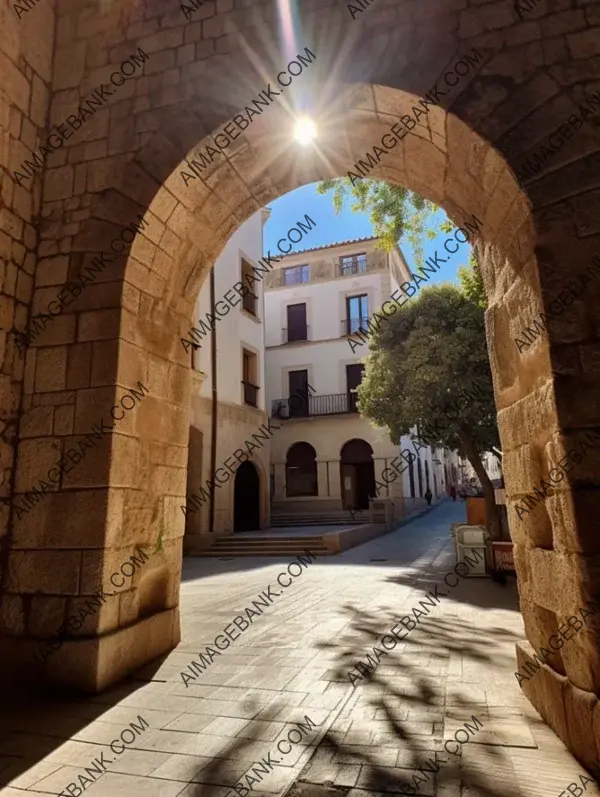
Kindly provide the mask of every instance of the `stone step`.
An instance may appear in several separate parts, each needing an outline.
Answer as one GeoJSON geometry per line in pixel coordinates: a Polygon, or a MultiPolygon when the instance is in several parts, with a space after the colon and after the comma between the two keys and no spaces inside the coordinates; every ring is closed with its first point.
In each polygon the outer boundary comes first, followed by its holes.
{"type": "MultiPolygon", "coordinates": [[[[239,548],[223,549],[212,547],[202,552],[201,556],[220,557],[253,556],[295,556],[306,555],[307,549],[301,546],[296,548],[282,549],[278,546],[273,546],[264,548],[239,548]]],[[[318,556],[329,555],[330,551],[324,546],[311,546],[309,550],[311,554],[318,556]]]]}
{"type": "Polygon", "coordinates": [[[217,539],[211,547],[203,552],[201,556],[218,557],[257,556],[305,555],[307,551],[320,555],[329,555],[329,551],[320,536],[310,536],[296,537],[267,535],[263,536],[245,537],[239,534],[217,539]]]}
{"type": "Polygon", "coordinates": [[[308,547],[313,546],[324,545],[323,541],[319,539],[298,538],[294,539],[287,538],[287,539],[272,537],[273,538],[248,541],[236,541],[215,543],[210,547],[222,549],[231,548],[248,548],[273,547],[276,545],[281,548],[296,548],[300,546],[308,547]]]}
{"type": "Polygon", "coordinates": [[[354,524],[358,525],[371,522],[369,513],[365,511],[362,515],[356,514],[354,518],[348,513],[342,513],[331,515],[320,514],[310,515],[300,515],[296,514],[292,515],[276,514],[271,515],[271,527],[291,526],[298,527],[306,525],[341,525],[345,524],[350,525],[354,524]]]}

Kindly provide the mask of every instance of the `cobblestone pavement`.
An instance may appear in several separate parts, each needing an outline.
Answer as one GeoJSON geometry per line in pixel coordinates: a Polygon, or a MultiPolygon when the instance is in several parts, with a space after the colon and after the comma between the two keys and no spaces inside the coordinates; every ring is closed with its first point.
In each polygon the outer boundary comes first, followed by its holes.
{"type": "Polygon", "coordinates": [[[446,797],[480,795],[557,796],[575,784],[565,795],[598,794],[595,783],[579,779],[588,776],[523,698],[514,676],[514,643],[524,635],[513,581],[504,587],[486,579],[464,579],[452,590],[442,579],[454,564],[449,537],[449,523],[464,518],[464,504],[446,502],[397,531],[334,557],[320,558],[287,576],[287,558],[189,559],[185,563],[182,587],[183,643],[160,663],[144,668],[130,682],[96,697],[52,699],[4,712],[0,727],[0,783],[3,797],[23,797],[24,793],[101,797],[224,797],[237,782],[239,796],[309,795],[363,797],[403,792],[446,797]],[[227,627],[238,637],[195,672],[187,666],[227,627]],[[244,608],[270,587],[278,592],[244,629],[244,608]],[[394,626],[401,642],[384,652],[382,637],[394,626]],[[149,726],[123,734],[141,719],[149,726]],[[438,599],[425,596],[438,583],[438,599]],[[408,632],[398,623],[406,615],[408,632]],[[347,676],[350,670],[357,676],[353,685],[347,676]],[[371,654],[372,671],[365,667],[371,654]]]}

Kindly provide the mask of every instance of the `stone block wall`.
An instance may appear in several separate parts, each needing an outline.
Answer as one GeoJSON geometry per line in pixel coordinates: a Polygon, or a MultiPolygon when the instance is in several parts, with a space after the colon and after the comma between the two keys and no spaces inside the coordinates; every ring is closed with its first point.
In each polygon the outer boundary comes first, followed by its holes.
{"type": "Polygon", "coordinates": [[[53,0],[49,0],[19,16],[11,3],[0,4],[0,198],[0,575],[8,553],[7,541],[16,452],[16,443],[22,397],[25,362],[15,344],[15,333],[26,331],[34,282],[40,277],[36,273],[39,216],[41,207],[43,182],[40,168],[25,184],[18,185],[12,178],[13,173],[46,130],[52,91],[52,61],[56,20],[53,0]]]}
{"type": "MultiPolygon", "coordinates": [[[[120,237],[105,268],[31,344],[24,367],[8,348],[0,374],[1,418],[20,416],[17,467],[11,449],[1,448],[4,539],[1,626],[12,666],[17,669],[41,640],[48,639],[138,545],[154,545],[162,525],[165,543],[141,576],[69,637],[53,660],[51,675],[90,689],[100,689],[140,664],[140,650],[152,657],[176,644],[179,631],[177,610],[190,413],[190,368],[179,341],[189,328],[197,292],[232,232],[258,208],[303,184],[346,173],[394,128],[406,131],[368,174],[415,190],[444,208],[457,225],[476,214],[483,221],[478,246],[489,303],[486,322],[503,450],[510,526],[514,539],[522,609],[530,642],[537,645],[582,602],[600,597],[596,524],[600,499],[600,461],[594,452],[572,470],[552,495],[521,519],[515,508],[578,437],[600,427],[598,396],[598,283],[554,322],[537,345],[521,353],[513,340],[538,312],[548,313],[561,286],[600,251],[600,146],[598,105],[591,104],[600,87],[599,3],[576,0],[541,0],[524,12],[511,0],[379,0],[352,19],[345,4],[324,0],[300,4],[294,51],[310,47],[317,57],[292,86],[192,177],[182,178],[190,162],[252,101],[295,55],[282,50],[276,5],[269,0],[207,0],[189,19],[164,0],[97,2],[59,0],[54,26],[51,0],[40,0],[21,23],[1,14],[0,163],[3,168],[0,249],[3,270],[2,345],[11,326],[21,330],[120,237]],[[94,457],[65,477],[26,515],[10,512],[54,462],[91,431],[94,422],[140,379],[152,394],[96,447],[94,457]],[[148,57],[38,171],[17,190],[7,174],[42,138],[47,119],[58,125],[140,48],[148,57]],[[316,116],[321,130],[318,159],[291,144],[294,112],[299,108],[316,116]],[[442,90],[440,103],[411,125],[412,108],[436,86],[442,90]],[[145,226],[125,239],[122,231],[141,215],[145,226]],[[568,121],[584,107],[590,109],[580,125],[568,121]],[[549,136],[562,129],[560,148],[550,144],[549,136]],[[467,69],[463,58],[475,51],[481,56],[467,69]],[[445,82],[460,62],[459,82],[445,82]]],[[[590,758],[584,738],[595,737],[600,690],[599,633],[593,622],[545,671],[543,686],[528,690],[532,702],[584,763],[590,758]]]]}

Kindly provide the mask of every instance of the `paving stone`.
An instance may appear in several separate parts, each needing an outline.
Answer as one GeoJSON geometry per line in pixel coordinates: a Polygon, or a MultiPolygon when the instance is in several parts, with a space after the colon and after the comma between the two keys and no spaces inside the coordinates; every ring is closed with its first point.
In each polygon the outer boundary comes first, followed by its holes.
{"type": "Polygon", "coordinates": [[[198,714],[191,715],[191,714],[174,721],[179,724],[178,730],[189,730],[202,731],[203,734],[210,736],[214,734],[217,736],[237,736],[248,724],[248,720],[234,717],[209,717],[205,718],[198,714]],[[203,722],[196,728],[185,728],[184,723],[196,717],[202,717],[203,722]],[[204,719],[208,719],[208,723],[204,724],[204,719]]]}
{"type": "Polygon", "coordinates": [[[200,769],[190,780],[201,783],[206,783],[216,785],[231,786],[242,778],[251,769],[254,762],[234,760],[215,757],[209,760],[207,764],[200,769]]]}
{"type": "Polygon", "coordinates": [[[334,757],[335,763],[355,764],[371,762],[380,766],[394,766],[399,752],[395,749],[389,748],[371,748],[367,746],[344,745],[343,749],[337,751],[334,757]]]}
{"type": "Polygon", "coordinates": [[[412,783],[411,775],[413,771],[392,767],[382,767],[365,764],[361,769],[360,776],[357,783],[357,787],[362,789],[373,790],[396,793],[400,791],[402,786],[407,783],[412,783]]]}
{"type": "Polygon", "coordinates": [[[340,764],[338,770],[334,783],[336,786],[347,787],[354,787],[357,783],[361,773],[362,768],[360,765],[346,764],[340,764]]]}
{"type": "MultiPolygon", "coordinates": [[[[265,741],[272,741],[278,737],[285,728],[285,724],[281,722],[272,722],[253,720],[247,723],[236,735],[243,738],[255,739],[265,741]]],[[[293,721],[290,717],[287,722],[293,721]]]]}
{"type": "MultiPolygon", "coordinates": [[[[88,777],[90,781],[94,779],[94,776],[90,777],[86,775],[84,768],[72,766],[62,766],[51,774],[36,783],[34,787],[36,791],[46,792],[52,794],[58,794],[64,790],[71,783],[79,784],[78,776],[82,775],[88,777]]],[[[94,775],[97,783],[108,774],[103,772],[101,775],[94,775]]],[[[87,764],[92,764],[90,760],[87,764]]]]}
{"type": "Polygon", "coordinates": [[[169,780],[178,780],[187,783],[193,780],[196,775],[203,769],[212,763],[216,759],[202,756],[177,754],[159,754],[167,756],[166,760],[152,772],[153,778],[161,778],[169,780]]]}
{"type": "Polygon", "coordinates": [[[314,784],[302,781],[296,781],[285,797],[344,797],[348,790],[337,787],[327,787],[320,784],[314,784]]]}
{"type": "Polygon", "coordinates": [[[221,700],[209,699],[188,703],[188,712],[209,715],[215,717],[228,717],[244,719],[251,719],[256,717],[259,713],[261,709],[260,705],[255,706],[251,700],[240,702],[236,702],[221,700]]]}
{"type": "Polygon", "coordinates": [[[311,783],[316,783],[332,785],[335,781],[337,776],[340,771],[342,766],[352,766],[350,765],[342,765],[330,762],[332,760],[325,761],[312,758],[311,760],[302,771],[302,779],[311,783]]]}
{"type": "Polygon", "coordinates": [[[23,759],[7,758],[2,760],[0,767],[0,786],[6,787],[11,786],[15,789],[27,789],[33,786],[59,770],[64,769],[63,765],[46,761],[37,762],[33,759],[23,759]]]}
{"type": "Polygon", "coordinates": [[[124,753],[115,759],[113,764],[109,767],[110,771],[128,774],[133,774],[147,776],[153,773],[171,757],[169,753],[131,749],[126,749],[124,753]]]}

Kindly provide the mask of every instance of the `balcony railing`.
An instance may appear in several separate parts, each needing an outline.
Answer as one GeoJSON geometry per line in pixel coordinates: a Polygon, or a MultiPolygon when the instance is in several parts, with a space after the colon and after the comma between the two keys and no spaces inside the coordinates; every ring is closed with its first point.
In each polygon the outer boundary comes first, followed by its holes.
{"type": "Polygon", "coordinates": [[[338,272],[339,276],[346,276],[365,273],[367,272],[367,263],[366,258],[359,258],[351,261],[341,262],[338,267],[338,272]]]}
{"type": "Polygon", "coordinates": [[[243,386],[244,390],[244,403],[252,406],[257,407],[258,401],[258,394],[259,388],[253,384],[248,382],[242,381],[243,386]]]}
{"type": "Polygon", "coordinates": [[[319,395],[313,395],[305,399],[294,397],[290,399],[277,399],[272,402],[271,416],[283,419],[301,417],[309,417],[353,413],[357,412],[357,395],[353,392],[348,393],[319,395]]]}
{"type": "Polygon", "coordinates": [[[282,328],[282,338],[284,343],[296,342],[309,340],[308,332],[310,328],[306,325],[298,325],[291,328],[282,328]]]}
{"type": "Polygon", "coordinates": [[[352,335],[360,332],[361,330],[368,334],[368,319],[363,317],[364,318],[349,318],[341,320],[341,335],[352,335]]]}

